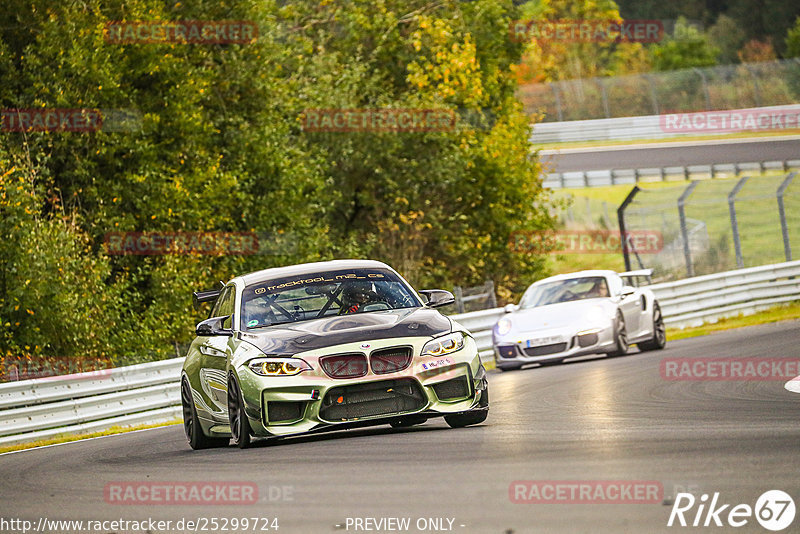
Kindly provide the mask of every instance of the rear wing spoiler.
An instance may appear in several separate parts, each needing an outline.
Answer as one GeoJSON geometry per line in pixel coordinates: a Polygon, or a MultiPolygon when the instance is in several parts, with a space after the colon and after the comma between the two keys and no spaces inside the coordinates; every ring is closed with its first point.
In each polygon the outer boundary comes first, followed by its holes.
{"type": "Polygon", "coordinates": [[[199,310],[202,303],[215,301],[221,293],[224,286],[219,289],[215,290],[197,291],[192,293],[193,301],[193,306],[195,310],[199,310]]]}
{"type": "Polygon", "coordinates": [[[638,270],[630,271],[619,273],[619,276],[622,278],[646,277],[649,284],[654,269],[642,269],[638,270]]]}
{"type": "Polygon", "coordinates": [[[646,277],[652,276],[653,269],[641,269],[643,270],[626,271],[628,272],[619,273],[619,276],[625,278],[625,277],[648,276],[646,277]]]}

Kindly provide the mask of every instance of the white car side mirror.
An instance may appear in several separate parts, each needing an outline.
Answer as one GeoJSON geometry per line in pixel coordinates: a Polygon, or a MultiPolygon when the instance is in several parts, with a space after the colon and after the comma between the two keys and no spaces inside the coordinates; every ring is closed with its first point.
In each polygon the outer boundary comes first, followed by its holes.
{"type": "Polygon", "coordinates": [[[511,313],[516,311],[520,308],[518,306],[512,303],[508,303],[504,308],[504,312],[507,313],[511,313]]]}
{"type": "Polygon", "coordinates": [[[625,298],[635,293],[636,289],[634,287],[625,285],[627,286],[622,287],[620,294],[621,298],[625,298]]]}

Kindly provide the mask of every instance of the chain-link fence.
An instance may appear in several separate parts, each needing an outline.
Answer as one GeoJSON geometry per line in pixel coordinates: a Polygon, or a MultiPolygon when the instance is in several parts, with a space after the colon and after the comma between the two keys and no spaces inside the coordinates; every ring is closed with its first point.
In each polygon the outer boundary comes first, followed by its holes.
{"type": "Polygon", "coordinates": [[[518,94],[529,114],[544,113],[543,122],[564,121],[664,114],[669,113],[737,109],[791,104],[800,101],[800,57],[787,60],[678,70],[669,72],[651,73],[616,77],[569,80],[544,84],[533,84],[520,87],[518,94]]]}
{"type": "Polygon", "coordinates": [[[627,268],[653,268],[655,280],[672,280],[740,268],[790,261],[800,253],[800,179],[796,179],[797,172],[790,174],[728,180],[703,180],[675,186],[646,189],[635,187],[618,210],[619,227],[623,234],[639,231],[660,232],[662,247],[657,252],[640,253],[633,242],[623,249],[627,268]]]}

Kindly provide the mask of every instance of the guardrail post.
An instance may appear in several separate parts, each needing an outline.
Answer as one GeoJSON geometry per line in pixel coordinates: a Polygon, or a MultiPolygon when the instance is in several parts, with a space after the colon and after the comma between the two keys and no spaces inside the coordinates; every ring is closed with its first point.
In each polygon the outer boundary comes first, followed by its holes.
{"type": "MultiPolygon", "coordinates": [[[[686,223],[685,208],[684,209],[685,203],[697,185],[698,181],[693,181],[686,188],[678,199],[678,207],[680,222],[680,226],[683,243],[684,253],[687,271],[687,277],[692,278],[694,275],[694,269],[692,261],[690,246],[688,238],[688,231],[686,223]]],[[[629,269],[626,264],[626,269],[629,269]]]]}
{"type": "Polygon", "coordinates": [[[734,244],[736,257],[737,267],[742,268],[744,267],[739,233],[738,229],[738,225],[735,208],[735,197],[747,181],[749,177],[745,176],[738,181],[728,195],[728,201],[730,218],[734,244]]]}
{"type": "Polygon", "coordinates": [[[777,191],[777,199],[781,224],[782,234],[786,261],[792,261],[792,257],[785,211],[784,204],[784,193],[797,173],[793,173],[789,174],[779,187],[777,191]]]}
{"type": "Polygon", "coordinates": [[[633,200],[640,190],[640,188],[636,184],[619,207],[617,211],[621,246],[623,253],[626,271],[631,271],[631,266],[629,252],[627,246],[626,231],[624,215],[625,210],[627,207],[633,200]]]}

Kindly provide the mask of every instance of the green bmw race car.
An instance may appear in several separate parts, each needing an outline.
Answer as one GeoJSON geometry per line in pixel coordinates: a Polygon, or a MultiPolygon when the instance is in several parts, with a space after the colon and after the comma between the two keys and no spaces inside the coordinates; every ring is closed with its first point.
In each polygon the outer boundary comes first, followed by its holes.
{"type": "Polygon", "coordinates": [[[199,323],[182,370],[181,393],[185,433],[192,449],[227,445],[231,439],[241,448],[247,447],[253,437],[277,438],[307,433],[385,424],[400,427],[423,423],[429,418],[443,416],[451,428],[481,423],[488,415],[488,385],[474,339],[466,329],[434,309],[453,302],[453,295],[444,290],[415,291],[397,272],[381,262],[364,260],[341,260],[269,269],[234,278],[221,289],[194,293],[195,303],[214,301],[209,318],[199,323]]]}

